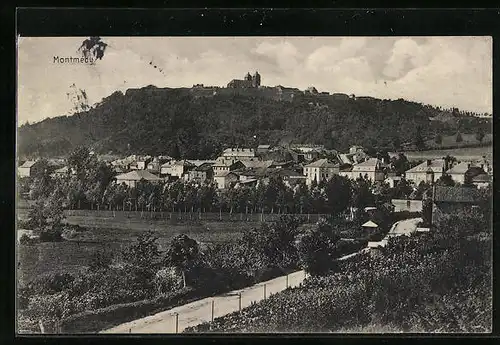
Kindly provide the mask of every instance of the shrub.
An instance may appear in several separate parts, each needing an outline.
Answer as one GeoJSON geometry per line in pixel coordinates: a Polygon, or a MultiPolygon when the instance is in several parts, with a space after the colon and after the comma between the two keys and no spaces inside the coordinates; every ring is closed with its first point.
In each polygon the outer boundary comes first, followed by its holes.
{"type": "Polygon", "coordinates": [[[32,238],[28,235],[26,234],[24,234],[20,237],[19,242],[22,245],[30,245],[34,244],[38,242],[38,240],[34,238],[32,238]]]}
{"type": "Polygon", "coordinates": [[[62,228],[58,226],[53,226],[55,227],[47,227],[40,232],[39,238],[41,242],[57,242],[62,241],[62,228]]]}
{"type": "Polygon", "coordinates": [[[68,273],[52,273],[34,279],[26,284],[25,291],[31,295],[49,295],[62,292],[71,288],[72,288],[75,277],[68,273]]]}
{"type": "Polygon", "coordinates": [[[401,331],[420,330],[427,332],[487,332],[491,330],[492,300],[491,271],[491,237],[488,233],[489,224],[474,217],[459,215],[442,222],[436,230],[428,234],[414,234],[408,237],[403,236],[391,239],[380,257],[372,257],[368,254],[360,254],[349,260],[339,262],[340,272],[324,276],[312,276],[305,281],[302,287],[287,290],[272,296],[267,300],[244,309],[242,313],[234,313],[197,327],[186,329],[186,332],[274,332],[278,331],[301,332],[337,331],[343,329],[354,329],[365,328],[371,325],[388,325],[401,331]]]}
{"type": "Polygon", "coordinates": [[[118,304],[92,311],[86,311],[78,314],[72,315],[62,320],[61,325],[63,333],[82,333],[95,332],[115,326],[119,324],[150,315],[187,302],[196,295],[196,290],[188,287],[176,292],[159,296],[153,299],[124,304],[118,304]]]}

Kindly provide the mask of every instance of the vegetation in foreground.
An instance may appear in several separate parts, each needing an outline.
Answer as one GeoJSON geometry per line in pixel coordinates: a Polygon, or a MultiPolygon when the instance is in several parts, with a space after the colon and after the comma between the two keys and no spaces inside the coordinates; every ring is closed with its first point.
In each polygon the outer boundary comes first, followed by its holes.
{"type": "Polygon", "coordinates": [[[355,221],[347,221],[340,214],[320,221],[316,224],[304,224],[304,218],[283,215],[279,222],[265,223],[245,233],[241,239],[234,242],[202,245],[185,235],[178,235],[172,241],[166,251],[161,251],[153,232],[145,232],[118,256],[110,252],[101,251],[96,254],[85,271],[75,274],[60,272],[35,279],[19,289],[20,327],[25,330],[38,331],[38,321],[42,321],[55,332],[61,327],[68,332],[93,332],[173,307],[194,298],[201,298],[267,280],[301,268],[316,272],[332,265],[337,257],[357,251],[365,246],[368,240],[376,236],[383,236],[382,231],[387,231],[392,219],[389,211],[381,211],[375,215],[382,226],[380,230],[353,241],[343,241],[341,234],[349,229],[358,228],[367,215],[360,213],[355,221]],[[122,312],[130,309],[130,303],[141,303],[136,313],[122,312]],[[323,255],[319,248],[326,249],[330,255],[323,255]],[[82,318],[89,322],[81,322],[82,318]]]}
{"type": "Polygon", "coordinates": [[[313,276],[307,279],[303,287],[289,289],[245,309],[241,313],[234,313],[186,330],[185,332],[348,332],[356,331],[429,332],[491,332],[492,326],[492,235],[488,204],[480,211],[470,211],[454,215],[441,221],[431,233],[393,238],[377,257],[367,254],[359,255],[352,259],[330,266],[330,270],[316,271],[307,268],[313,276]]]}

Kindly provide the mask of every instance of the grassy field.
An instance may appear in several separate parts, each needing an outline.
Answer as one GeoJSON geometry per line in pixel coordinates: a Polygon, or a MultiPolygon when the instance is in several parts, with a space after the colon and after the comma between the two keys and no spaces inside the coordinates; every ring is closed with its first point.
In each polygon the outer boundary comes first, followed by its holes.
{"type": "Polygon", "coordinates": [[[185,234],[201,243],[227,242],[239,239],[244,232],[259,224],[255,222],[218,222],[188,221],[177,224],[170,224],[165,220],[129,219],[112,219],[101,217],[70,217],[66,220],[70,223],[88,227],[84,230],[71,233],[68,240],[56,243],[42,243],[28,246],[22,245],[18,246],[18,279],[21,284],[41,274],[64,271],[75,272],[85,269],[93,253],[99,250],[108,250],[114,253],[118,254],[122,248],[135,240],[143,231],[152,230],[158,235],[160,249],[165,250],[173,237],[179,234],[185,234]]]}
{"type": "Polygon", "coordinates": [[[462,140],[461,142],[456,142],[456,135],[444,136],[442,137],[442,141],[439,145],[432,139],[426,141],[426,147],[439,149],[444,147],[448,148],[453,147],[460,147],[474,145],[478,145],[482,143],[485,144],[491,144],[493,139],[493,134],[486,134],[480,143],[476,138],[476,134],[461,134],[462,140]]]}
{"type": "Polygon", "coordinates": [[[456,148],[452,149],[440,149],[436,150],[416,151],[412,151],[404,152],[408,159],[412,160],[433,159],[445,157],[447,155],[453,156],[460,160],[472,160],[479,159],[483,156],[486,156],[486,158],[492,159],[493,153],[493,146],[484,146],[482,147],[456,148]]]}

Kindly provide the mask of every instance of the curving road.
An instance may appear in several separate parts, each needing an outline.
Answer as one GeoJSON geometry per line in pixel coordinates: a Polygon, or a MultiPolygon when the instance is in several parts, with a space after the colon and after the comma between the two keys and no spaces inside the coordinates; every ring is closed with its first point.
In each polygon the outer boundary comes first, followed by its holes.
{"type": "Polygon", "coordinates": [[[405,235],[415,232],[419,223],[423,221],[422,218],[411,218],[413,219],[408,219],[400,221],[394,223],[389,232],[387,236],[387,237],[405,235]]]}
{"type": "MultiPolygon", "coordinates": [[[[212,320],[212,302],[213,304],[213,319],[238,311],[240,307],[240,292],[241,294],[241,308],[245,308],[251,305],[252,302],[258,302],[268,296],[285,290],[287,286],[294,287],[299,286],[307,276],[303,270],[292,273],[287,276],[283,276],[239,290],[235,290],[215,297],[211,297],[203,299],[143,318],[128,322],[100,332],[101,333],[181,333],[185,328],[198,325],[204,322],[208,322],[212,320]]],[[[423,219],[419,218],[414,218],[397,222],[392,226],[386,238],[392,236],[397,236],[410,233],[416,231],[417,225],[423,219]]],[[[364,248],[358,252],[347,255],[338,260],[344,260],[360,253],[368,251],[370,248],[364,248]]]]}
{"type": "Polygon", "coordinates": [[[268,296],[285,290],[287,286],[294,287],[299,286],[305,278],[305,271],[298,271],[285,276],[283,276],[239,290],[235,290],[218,296],[203,299],[184,305],[150,316],[119,325],[110,329],[99,332],[102,333],[176,333],[176,322],[177,320],[177,332],[181,333],[185,328],[203,323],[212,319],[212,301],[214,308],[214,319],[239,310],[240,299],[239,295],[241,292],[241,308],[246,308],[253,302],[257,302],[264,299],[264,294],[268,296]],[[178,312],[178,320],[175,319],[178,312]]]}

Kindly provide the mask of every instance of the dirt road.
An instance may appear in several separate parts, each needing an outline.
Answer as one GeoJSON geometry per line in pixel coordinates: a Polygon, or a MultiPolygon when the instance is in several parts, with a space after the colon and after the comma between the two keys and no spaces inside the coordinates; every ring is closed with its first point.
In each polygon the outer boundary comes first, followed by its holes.
{"type": "MultiPolygon", "coordinates": [[[[184,305],[150,316],[119,325],[110,329],[99,332],[102,333],[181,333],[185,328],[198,325],[204,322],[208,322],[212,320],[212,302],[213,304],[213,319],[220,317],[239,310],[240,306],[240,292],[241,294],[241,309],[245,308],[251,305],[252,302],[258,302],[271,295],[285,290],[287,286],[294,287],[299,286],[305,278],[305,271],[298,271],[285,276],[280,277],[242,289],[229,292],[215,297],[207,298],[184,305]]],[[[393,236],[397,236],[415,231],[418,223],[422,220],[419,218],[415,218],[397,222],[392,227],[389,234],[393,236]]],[[[367,247],[358,252],[344,256],[338,260],[343,260],[358,254],[369,250],[367,247]]]]}
{"type": "Polygon", "coordinates": [[[270,295],[283,291],[288,286],[293,287],[298,286],[305,278],[305,271],[298,271],[288,275],[288,280],[286,276],[279,277],[256,285],[217,296],[200,300],[181,306],[150,316],[130,322],[119,325],[107,330],[99,332],[102,333],[176,333],[176,320],[178,334],[188,327],[197,325],[212,319],[212,301],[214,306],[213,315],[214,319],[239,310],[240,298],[239,296],[241,292],[241,308],[246,308],[253,302],[257,302],[262,300],[270,295]]]}
{"type": "Polygon", "coordinates": [[[413,219],[408,219],[397,222],[392,226],[388,234],[389,237],[394,236],[405,235],[416,231],[418,223],[422,222],[422,218],[411,218],[413,219]]]}

